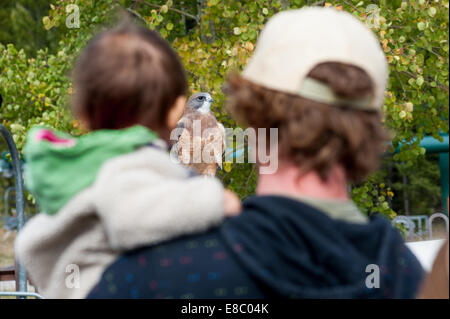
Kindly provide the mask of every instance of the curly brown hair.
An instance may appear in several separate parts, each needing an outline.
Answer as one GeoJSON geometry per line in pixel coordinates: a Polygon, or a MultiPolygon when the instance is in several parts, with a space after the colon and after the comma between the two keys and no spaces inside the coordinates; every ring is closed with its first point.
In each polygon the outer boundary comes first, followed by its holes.
{"type": "MultiPolygon", "coordinates": [[[[337,164],[342,165],[345,169],[348,180],[354,182],[361,182],[378,167],[381,155],[385,149],[385,144],[389,137],[388,133],[382,125],[380,112],[359,110],[344,106],[336,107],[306,99],[298,96],[266,88],[249,81],[236,73],[229,76],[225,90],[229,97],[227,107],[239,123],[255,128],[278,128],[279,140],[279,155],[280,159],[288,160],[296,164],[303,173],[310,171],[316,171],[323,180],[327,180],[330,170],[337,164]]],[[[318,65],[309,73],[309,77],[327,84],[338,97],[349,99],[368,97],[372,96],[374,89],[373,84],[366,72],[357,67],[339,63],[329,62],[318,65]]]]}

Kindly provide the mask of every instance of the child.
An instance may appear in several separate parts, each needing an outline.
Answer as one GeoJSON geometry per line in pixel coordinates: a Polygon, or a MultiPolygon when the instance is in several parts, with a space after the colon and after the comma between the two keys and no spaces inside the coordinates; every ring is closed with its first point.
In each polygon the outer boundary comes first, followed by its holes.
{"type": "MultiPolygon", "coordinates": [[[[16,246],[20,260],[26,268],[32,281],[42,295],[48,298],[84,298],[99,279],[103,271],[123,251],[173,238],[180,235],[204,230],[221,222],[225,215],[232,215],[240,211],[240,202],[235,194],[225,190],[217,179],[192,176],[188,170],[170,160],[166,142],[184,109],[187,84],[183,68],[177,56],[167,43],[154,32],[144,28],[125,23],[115,29],[101,33],[92,40],[81,55],[75,67],[74,77],[75,93],[73,104],[74,113],[90,133],[78,138],[43,128],[35,128],[30,131],[24,150],[28,165],[25,174],[26,184],[36,198],[43,212],[30,220],[18,236],[16,246]]],[[[161,263],[157,260],[148,262],[161,263]]]]}

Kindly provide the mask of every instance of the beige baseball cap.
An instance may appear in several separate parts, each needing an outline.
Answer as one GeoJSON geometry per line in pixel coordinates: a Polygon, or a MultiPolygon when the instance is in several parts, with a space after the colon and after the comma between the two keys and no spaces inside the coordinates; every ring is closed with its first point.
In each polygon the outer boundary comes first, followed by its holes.
{"type": "Polygon", "coordinates": [[[363,23],[349,13],[332,8],[314,7],[308,7],[300,9],[281,12],[273,16],[264,27],[257,42],[254,54],[242,73],[243,77],[259,85],[272,89],[301,96],[310,99],[332,105],[339,105],[344,104],[353,107],[368,110],[379,110],[383,103],[388,76],[388,67],[385,55],[374,33],[363,23]],[[325,62],[337,62],[353,65],[361,68],[369,75],[375,86],[375,94],[373,98],[362,100],[345,100],[335,96],[333,91],[325,84],[307,76],[312,69],[319,64],[325,62]]]}

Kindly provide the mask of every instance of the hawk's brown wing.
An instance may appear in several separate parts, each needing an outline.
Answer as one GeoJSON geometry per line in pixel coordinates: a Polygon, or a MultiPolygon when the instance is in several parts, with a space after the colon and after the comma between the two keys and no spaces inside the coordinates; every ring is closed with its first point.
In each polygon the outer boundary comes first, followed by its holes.
{"type": "Polygon", "coordinates": [[[211,176],[215,175],[218,163],[221,163],[222,157],[225,134],[223,126],[219,123],[211,112],[204,114],[187,108],[183,116],[179,122],[184,129],[178,140],[178,156],[182,163],[197,170],[199,174],[211,176]],[[198,125],[199,131],[195,131],[196,125],[198,125]]]}

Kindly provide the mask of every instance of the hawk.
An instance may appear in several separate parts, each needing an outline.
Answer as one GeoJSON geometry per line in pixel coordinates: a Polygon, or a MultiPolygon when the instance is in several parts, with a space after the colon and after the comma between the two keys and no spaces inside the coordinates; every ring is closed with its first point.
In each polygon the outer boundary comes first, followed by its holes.
{"type": "Polygon", "coordinates": [[[215,176],[218,167],[222,162],[222,155],[224,151],[225,143],[225,128],[218,121],[210,109],[213,100],[210,94],[205,92],[201,92],[193,95],[188,99],[184,113],[177,125],[178,130],[177,143],[172,151],[179,161],[188,167],[195,169],[200,175],[211,176],[215,176]]]}

